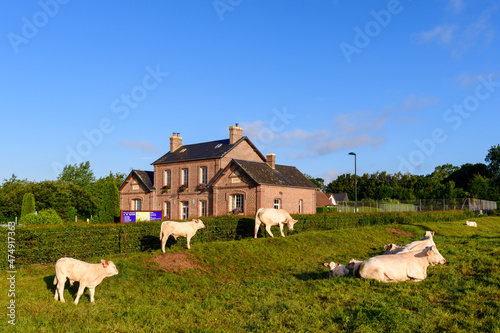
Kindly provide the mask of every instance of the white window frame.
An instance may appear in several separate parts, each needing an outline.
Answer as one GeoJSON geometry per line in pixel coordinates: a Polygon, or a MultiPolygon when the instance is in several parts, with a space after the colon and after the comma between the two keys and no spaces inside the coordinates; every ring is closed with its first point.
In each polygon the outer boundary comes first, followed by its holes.
{"type": "Polygon", "coordinates": [[[139,211],[142,210],[142,200],[140,199],[134,199],[132,200],[133,210],[139,211]]]}
{"type": "Polygon", "coordinates": [[[281,207],[281,200],[279,198],[275,198],[274,201],[274,209],[280,209],[281,207]]]}
{"type": "Polygon", "coordinates": [[[170,201],[166,201],[164,204],[164,218],[166,218],[170,219],[171,217],[171,205],[170,201]]]}
{"type": "Polygon", "coordinates": [[[206,166],[202,166],[201,168],[200,166],[200,184],[207,184],[208,178],[208,168],[206,166]]]}
{"type": "Polygon", "coordinates": [[[244,195],[242,194],[235,194],[231,195],[230,209],[232,210],[236,208],[240,208],[243,213],[244,211],[244,195]]]}
{"type": "Polygon", "coordinates": [[[207,216],[208,211],[207,210],[208,205],[206,200],[200,200],[200,216],[204,217],[207,216]]]}
{"type": "Polygon", "coordinates": [[[301,199],[299,199],[299,214],[302,214],[303,206],[303,200],[301,199]]]}
{"type": "Polygon", "coordinates": [[[164,175],[164,185],[168,185],[171,186],[171,170],[165,170],[164,175]]]}
{"type": "Polygon", "coordinates": [[[181,210],[181,218],[184,220],[188,220],[189,218],[189,201],[182,201],[180,206],[181,210]]]}
{"type": "Polygon", "coordinates": [[[181,185],[188,185],[189,179],[189,169],[187,168],[183,168],[181,172],[181,181],[182,179],[181,185]]]}

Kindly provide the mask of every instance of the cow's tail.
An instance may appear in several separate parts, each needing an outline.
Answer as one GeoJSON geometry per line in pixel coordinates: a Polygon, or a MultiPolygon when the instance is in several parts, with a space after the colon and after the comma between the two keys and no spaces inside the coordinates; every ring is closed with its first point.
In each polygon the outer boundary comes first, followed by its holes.
{"type": "Polygon", "coordinates": [[[160,231],[160,235],[159,237],[161,241],[163,237],[163,234],[164,226],[166,222],[162,222],[160,231]]]}
{"type": "Polygon", "coordinates": [[[255,216],[255,224],[260,226],[261,222],[260,217],[259,219],[260,212],[265,208],[259,208],[256,213],[255,216]]]}

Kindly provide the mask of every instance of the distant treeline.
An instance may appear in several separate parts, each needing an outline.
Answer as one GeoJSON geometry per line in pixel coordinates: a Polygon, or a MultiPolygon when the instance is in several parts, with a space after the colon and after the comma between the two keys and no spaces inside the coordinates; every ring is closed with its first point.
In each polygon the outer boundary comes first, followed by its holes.
{"type": "Polygon", "coordinates": [[[85,219],[96,215],[102,208],[106,183],[113,182],[118,188],[122,183],[127,175],[119,173],[114,174],[110,173],[107,177],[103,177],[96,179],[93,172],[90,167],[90,162],[65,166],[62,172],[58,175],[57,180],[48,180],[37,182],[19,179],[14,175],[9,179],[5,179],[0,188],[0,217],[7,218],[20,217],[23,197],[27,193],[32,193],[35,198],[35,210],[39,212],[43,210],[53,209],[65,220],[74,220],[75,214],[80,219],[85,219]]]}
{"type": "MultiPolygon", "coordinates": [[[[475,164],[467,163],[460,167],[447,164],[436,167],[433,173],[426,175],[417,175],[397,173],[389,175],[386,171],[369,174],[358,175],[358,200],[397,200],[408,201],[420,199],[452,199],[465,197],[496,201],[500,201],[500,144],[490,148],[485,159],[488,164],[479,163],[475,164]]],[[[322,178],[315,178],[305,175],[326,193],[347,193],[350,200],[354,200],[355,192],[355,176],[351,174],[344,174],[326,185],[322,178]]]]}

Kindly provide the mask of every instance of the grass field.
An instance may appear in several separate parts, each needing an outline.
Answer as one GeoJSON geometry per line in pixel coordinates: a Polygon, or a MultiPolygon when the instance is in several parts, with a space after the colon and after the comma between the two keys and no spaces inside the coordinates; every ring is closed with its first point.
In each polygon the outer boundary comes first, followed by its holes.
{"type": "Polygon", "coordinates": [[[77,306],[73,304],[78,285],[65,289],[66,304],[54,301],[54,265],[35,265],[18,268],[15,278],[16,310],[15,327],[9,324],[7,314],[9,281],[5,278],[1,280],[3,314],[0,330],[26,332],[347,332],[500,332],[500,217],[477,218],[478,228],[467,227],[463,221],[368,227],[335,231],[298,233],[284,238],[248,239],[237,241],[196,244],[189,250],[155,251],[103,258],[114,261],[120,272],[117,276],[107,278],[96,288],[95,305],[90,305],[88,289],[77,306]],[[425,230],[435,230],[434,242],[448,263],[429,267],[427,279],[421,282],[384,283],[347,277],[329,279],[327,269],[322,264],[328,261],[346,263],[352,258],[365,259],[382,253],[384,243],[406,244],[421,237],[425,230]]]}

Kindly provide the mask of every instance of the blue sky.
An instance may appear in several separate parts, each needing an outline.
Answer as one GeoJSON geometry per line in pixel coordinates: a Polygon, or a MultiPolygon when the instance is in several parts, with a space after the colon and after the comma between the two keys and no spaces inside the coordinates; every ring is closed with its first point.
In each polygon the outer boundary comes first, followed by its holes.
{"type": "Polygon", "coordinates": [[[0,55],[1,59],[0,104],[2,115],[0,179],[5,179],[14,174],[19,178],[38,181],[55,179],[64,165],[89,161],[97,177],[117,172],[128,173],[131,169],[154,170],[150,164],[169,150],[169,138],[173,132],[179,133],[186,144],[229,138],[228,127],[238,123],[263,154],[275,153],[277,164],[294,165],[302,172],[331,181],[341,174],[355,172],[351,151],[357,153],[357,174],[378,172],[428,174],[441,164],[483,163],[490,146],[499,144],[500,76],[500,3],[488,0],[396,1],[287,0],[143,1],[94,1],[42,0],[38,1],[5,1],[0,4],[0,55]]]}

